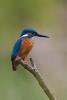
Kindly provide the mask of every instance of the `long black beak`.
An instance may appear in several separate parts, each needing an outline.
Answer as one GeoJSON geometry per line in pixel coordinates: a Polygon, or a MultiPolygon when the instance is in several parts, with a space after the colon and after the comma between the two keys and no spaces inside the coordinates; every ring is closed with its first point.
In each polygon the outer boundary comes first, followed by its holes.
{"type": "Polygon", "coordinates": [[[42,35],[38,34],[35,35],[39,37],[49,38],[49,36],[42,35]]]}

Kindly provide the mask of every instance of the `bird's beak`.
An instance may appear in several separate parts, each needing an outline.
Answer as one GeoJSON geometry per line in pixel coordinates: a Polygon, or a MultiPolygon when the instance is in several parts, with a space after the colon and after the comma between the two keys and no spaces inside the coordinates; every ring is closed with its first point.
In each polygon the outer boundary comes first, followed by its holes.
{"type": "Polygon", "coordinates": [[[39,37],[49,38],[49,36],[42,35],[38,34],[35,35],[39,37]]]}

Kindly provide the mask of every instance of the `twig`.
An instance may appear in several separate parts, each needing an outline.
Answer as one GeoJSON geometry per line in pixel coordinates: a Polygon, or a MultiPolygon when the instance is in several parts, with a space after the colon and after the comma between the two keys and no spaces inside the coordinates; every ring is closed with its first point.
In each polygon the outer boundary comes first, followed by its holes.
{"type": "Polygon", "coordinates": [[[38,70],[31,67],[22,63],[21,59],[19,62],[19,64],[20,64],[33,75],[36,79],[43,90],[46,94],[48,96],[49,100],[56,100],[56,99],[49,89],[48,88],[43,79],[38,70]]]}

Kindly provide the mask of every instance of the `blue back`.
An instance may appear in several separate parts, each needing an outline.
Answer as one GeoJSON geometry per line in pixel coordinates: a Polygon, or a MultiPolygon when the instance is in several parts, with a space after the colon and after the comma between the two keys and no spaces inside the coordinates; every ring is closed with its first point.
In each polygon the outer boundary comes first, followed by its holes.
{"type": "Polygon", "coordinates": [[[21,43],[24,39],[24,37],[20,37],[16,42],[14,45],[12,52],[12,56],[15,57],[16,57],[18,51],[19,51],[21,44],[21,43]]]}

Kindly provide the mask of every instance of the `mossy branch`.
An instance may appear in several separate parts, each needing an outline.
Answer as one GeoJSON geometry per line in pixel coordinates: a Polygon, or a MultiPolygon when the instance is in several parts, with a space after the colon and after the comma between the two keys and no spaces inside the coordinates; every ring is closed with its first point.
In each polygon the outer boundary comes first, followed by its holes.
{"type": "Polygon", "coordinates": [[[46,94],[49,99],[50,100],[57,100],[51,92],[45,83],[41,75],[38,70],[31,67],[22,63],[21,59],[19,62],[19,64],[20,64],[28,71],[35,77],[38,82],[40,86],[46,94]]]}

